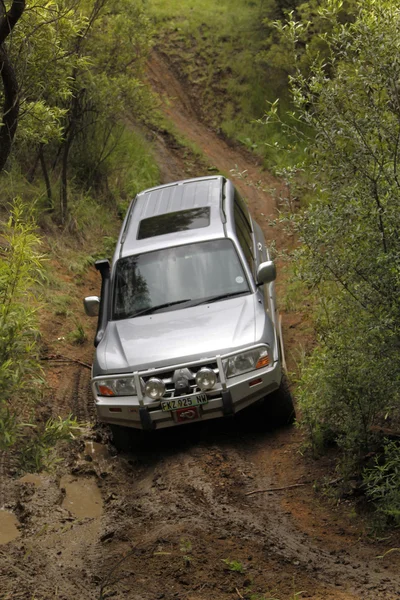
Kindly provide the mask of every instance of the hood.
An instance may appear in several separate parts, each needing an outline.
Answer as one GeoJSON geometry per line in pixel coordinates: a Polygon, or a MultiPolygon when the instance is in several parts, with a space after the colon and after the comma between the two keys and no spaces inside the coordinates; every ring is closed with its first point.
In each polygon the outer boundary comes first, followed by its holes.
{"type": "Polygon", "coordinates": [[[109,322],[102,340],[97,348],[95,366],[95,375],[134,371],[160,367],[212,357],[254,344],[256,333],[256,314],[261,315],[256,306],[256,296],[251,294],[240,297],[209,304],[123,320],[109,322]]]}

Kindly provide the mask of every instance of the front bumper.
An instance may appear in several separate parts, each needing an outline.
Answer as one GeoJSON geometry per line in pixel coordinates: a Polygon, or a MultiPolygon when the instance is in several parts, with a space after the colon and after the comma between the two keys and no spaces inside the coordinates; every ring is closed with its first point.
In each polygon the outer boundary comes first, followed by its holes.
{"type": "MultiPolygon", "coordinates": [[[[232,415],[255,403],[279,387],[282,375],[280,362],[276,361],[272,365],[234,377],[228,379],[216,388],[207,393],[208,403],[197,407],[194,418],[185,420],[185,424],[192,421],[202,421],[232,415]]],[[[110,397],[97,396],[94,384],[92,387],[98,418],[101,422],[147,430],[158,429],[182,425],[177,419],[177,411],[162,411],[160,407],[160,401],[155,402],[145,397],[140,403],[138,396],[110,397]]]]}

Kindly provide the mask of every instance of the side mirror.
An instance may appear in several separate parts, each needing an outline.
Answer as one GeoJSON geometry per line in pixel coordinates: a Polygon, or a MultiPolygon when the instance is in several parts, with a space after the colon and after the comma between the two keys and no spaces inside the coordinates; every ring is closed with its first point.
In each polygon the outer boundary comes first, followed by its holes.
{"type": "Polygon", "coordinates": [[[257,284],[260,285],[272,282],[276,279],[276,269],[275,265],[273,261],[267,261],[260,264],[257,270],[257,284]]]}
{"type": "Polygon", "coordinates": [[[90,316],[91,317],[95,317],[99,315],[100,299],[98,296],[89,296],[84,299],[84,307],[86,315],[90,316]]]}

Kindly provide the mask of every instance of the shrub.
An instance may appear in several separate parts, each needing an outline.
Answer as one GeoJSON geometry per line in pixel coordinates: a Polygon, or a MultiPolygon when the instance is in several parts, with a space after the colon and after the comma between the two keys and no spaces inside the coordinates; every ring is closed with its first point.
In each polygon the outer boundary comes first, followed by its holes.
{"type": "MultiPolygon", "coordinates": [[[[398,92],[400,61],[394,58],[400,48],[400,10],[395,2],[388,0],[369,0],[361,4],[359,14],[353,23],[342,24],[332,2],[330,17],[333,25],[331,33],[324,37],[325,51],[324,61],[314,57],[309,76],[299,70],[291,79],[297,118],[302,124],[301,135],[308,127],[312,133],[302,168],[304,175],[303,183],[308,190],[308,204],[298,214],[286,217],[301,244],[294,259],[299,277],[314,295],[317,307],[316,324],[319,344],[305,365],[299,388],[300,405],[315,448],[333,440],[344,450],[343,461],[347,468],[361,470],[359,460],[368,450],[381,444],[374,426],[390,419],[398,425],[400,367],[399,356],[400,322],[399,299],[400,283],[400,240],[398,226],[400,207],[400,183],[398,171],[400,128],[400,98],[398,92]]],[[[391,447],[383,455],[383,462],[367,475],[370,496],[383,507],[379,509],[395,517],[398,509],[396,495],[389,490],[395,462],[395,450],[391,447]],[[381,485],[387,489],[380,497],[381,485]]],[[[290,31],[293,36],[299,28],[291,23],[290,31]]]]}

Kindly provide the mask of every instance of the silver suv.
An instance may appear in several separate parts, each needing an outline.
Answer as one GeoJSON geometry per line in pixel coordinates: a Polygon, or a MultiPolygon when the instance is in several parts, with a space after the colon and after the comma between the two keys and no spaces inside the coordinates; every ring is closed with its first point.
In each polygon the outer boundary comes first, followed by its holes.
{"type": "Polygon", "coordinates": [[[294,418],[293,402],[282,369],[283,348],[276,305],[274,284],[276,269],[269,255],[261,229],[251,216],[246,204],[230,181],[220,175],[176,182],[143,191],[131,203],[122,227],[111,267],[108,261],[97,261],[96,266],[102,277],[101,297],[87,297],[84,302],[86,314],[99,317],[95,342],[96,349],[92,373],[92,388],[99,420],[111,425],[115,442],[130,432],[125,428],[158,429],[232,415],[263,399],[264,418],[279,424],[292,422],[294,418]]]}

